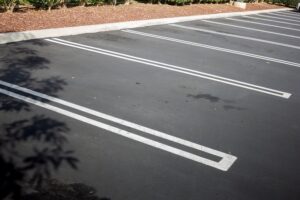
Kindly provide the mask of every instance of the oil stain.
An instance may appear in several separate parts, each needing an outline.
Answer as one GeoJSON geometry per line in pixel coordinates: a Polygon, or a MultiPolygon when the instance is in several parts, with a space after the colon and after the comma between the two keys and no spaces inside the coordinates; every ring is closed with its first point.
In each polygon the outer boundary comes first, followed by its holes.
{"type": "Polygon", "coordinates": [[[202,93],[194,95],[192,94],[188,94],[187,97],[190,97],[194,99],[204,99],[209,101],[213,103],[219,102],[220,100],[220,98],[209,94],[200,94],[202,93]]]}
{"type": "MultiPolygon", "coordinates": [[[[211,94],[200,93],[198,94],[187,94],[186,96],[193,99],[197,100],[202,99],[206,100],[212,103],[224,103],[223,108],[226,111],[234,110],[239,111],[245,110],[245,108],[237,106],[231,105],[237,103],[234,100],[222,99],[216,96],[211,95],[211,94]]],[[[186,100],[185,102],[190,102],[186,100]]]]}
{"type": "Polygon", "coordinates": [[[225,105],[223,106],[224,110],[228,111],[229,110],[238,110],[239,111],[244,110],[246,109],[241,107],[229,105],[225,105]]]}

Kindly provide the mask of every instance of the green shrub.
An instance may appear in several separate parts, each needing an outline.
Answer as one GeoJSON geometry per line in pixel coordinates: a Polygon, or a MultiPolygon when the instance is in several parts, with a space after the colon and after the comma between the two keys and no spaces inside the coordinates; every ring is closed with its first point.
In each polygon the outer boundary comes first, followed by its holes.
{"type": "Polygon", "coordinates": [[[270,3],[277,4],[281,4],[292,7],[296,7],[296,6],[299,2],[299,0],[265,0],[265,2],[270,3]]]}
{"type": "Polygon", "coordinates": [[[78,0],[69,0],[67,3],[74,5],[79,5],[80,1],[78,0]]]}
{"type": "Polygon", "coordinates": [[[0,8],[2,8],[6,13],[6,11],[13,12],[13,11],[15,7],[18,3],[18,0],[0,0],[0,8]]]}
{"type": "MultiPolygon", "coordinates": [[[[166,0],[166,3],[173,5],[185,5],[193,3],[193,0],[166,0]]],[[[197,0],[195,1],[199,2],[199,0],[197,0]]]]}
{"type": "Polygon", "coordinates": [[[93,6],[97,5],[101,5],[105,3],[104,0],[87,0],[86,3],[88,5],[95,5],[93,6]]]}
{"type": "Polygon", "coordinates": [[[39,8],[48,9],[49,12],[53,7],[58,6],[61,2],[61,0],[28,0],[30,3],[31,4],[35,7],[41,9],[39,8]]]}
{"type": "Polygon", "coordinates": [[[300,4],[300,1],[298,0],[287,0],[287,6],[294,7],[296,7],[299,2],[300,4]]]}

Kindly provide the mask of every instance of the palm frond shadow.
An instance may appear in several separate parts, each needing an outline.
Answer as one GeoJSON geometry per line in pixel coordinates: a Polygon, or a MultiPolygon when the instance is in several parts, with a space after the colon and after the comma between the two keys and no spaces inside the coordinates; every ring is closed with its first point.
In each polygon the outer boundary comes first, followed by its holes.
{"type": "MultiPolygon", "coordinates": [[[[68,139],[67,136],[71,130],[66,123],[43,114],[33,114],[33,107],[29,104],[20,100],[17,100],[0,93],[0,114],[1,118],[0,125],[0,199],[60,199],[50,194],[58,194],[57,185],[59,185],[63,188],[71,188],[75,185],[71,186],[51,179],[53,174],[63,166],[76,170],[79,161],[73,150],[67,148],[68,139]],[[17,115],[20,113],[20,116],[13,120],[5,120],[6,116],[17,115]],[[31,194],[26,191],[35,191],[31,194]],[[56,192],[50,192],[56,190],[56,192]]],[[[47,58],[40,56],[38,52],[32,48],[25,48],[24,45],[17,43],[7,44],[4,49],[0,49],[1,53],[0,58],[0,80],[54,96],[67,85],[66,81],[58,76],[52,76],[40,79],[35,76],[36,72],[43,70],[47,70],[50,62],[47,58]]],[[[77,190],[73,188],[74,194],[68,193],[63,200],[74,199],[71,195],[79,195],[77,190]]],[[[43,46],[47,44],[42,41],[32,41],[31,45],[43,46]]],[[[100,199],[90,192],[88,198],[82,198],[84,199],[96,200],[100,199]]],[[[13,89],[0,85],[0,88],[15,92],[20,92],[13,89]]],[[[81,188],[89,188],[84,191],[93,189],[81,183],[81,188]]],[[[62,195],[57,195],[62,197],[64,192],[62,189],[62,195]]],[[[85,196],[83,191],[80,196],[85,196]]]]}

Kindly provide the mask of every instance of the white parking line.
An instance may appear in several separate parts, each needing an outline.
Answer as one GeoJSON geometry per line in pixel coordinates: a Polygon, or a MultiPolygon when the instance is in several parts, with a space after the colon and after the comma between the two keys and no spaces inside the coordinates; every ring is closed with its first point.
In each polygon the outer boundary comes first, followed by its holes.
{"type": "MultiPolygon", "coordinates": [[[[266,14],[262,15],[260,14],[255,15],[257,16],[264,17],[274,19],[279,19],[283,21],[283,22],[288,21],[295,22],[299,22],[299,20],[291,19],[289,19],[281,17],[275,16],[271,16],[266,14]]],[[[299,25],[300,27],[300,24],[296,24],[299,25]]]]}
{"type": "MultiPolygon", "coordinates": [[[[289,30],[300,31],[300,29],[293,28],[280,26],[275,25],[271,24],[267,24],[263,23],[250,21],[248,20],[244,20],[233,18],[225,18],[228,19],[239,21],[244,21],[249,23],[258,24],[266,26],[275,27],[289,30]]],[[[300,26],[300,25],[292,23],[279,21],[262,18],[249,16],[243,16],[243,18],[245,18],[259,20],[265,21],[278,23],[291,25],[296,26],[300,26]]]]}
{"type": "Polygon", "coordinates": [[[292,94],[272,89],[240,81],[211,74],[198,71],[186,68],[168,64],[151,60],[133,56],[126,54],[121,53],[107,50],[90,46],[59,39],[55,38],[53,39],[45,39],[47,41],[67,46],[84,50],[100,54],[109,56],[126,60],[147,65],[176,72],[206,79],[226,84],[259,92],[288,99],[292,94]]]}
{"type": "Polygon", "coordinates": [[[248,30],[259,32],[271,34],[276,35],[287,37],[293,38],[300,39],[300,36],[291,35],[282,33],[275,32],[259,29],[247,27],[241,26],[230,24],[213,21],[207,20],[201,20],[204,22],[226,26],[237,28],[248,30]]]}
{"type": "Polygon", "coordinates": [[[210,33],[212,34],[225,36],[242,39],[254,41],[262,43],[265,43],[275,45],[292,48],[296,49],[300,49],[300,46],[297,46],[288,44],[280,43],[278,42],[261,39],[239,35],[234,34],[226,33],[215,31],[204,29],[197,28],[189,26],[187,26],[176,24],[168,24],[171,26],[180,28],[189,30],[193,30],[201,32],[210,33]]]}
{"type": "Polygon", "coordinates": [[[170,135],[164,133],[144,126],[127,121],[107,114],[87,108],[67,101],[54,97],[35,91],[13,84],[6,82],[0,80],[0,85],[26,93],[45,99],[49,101],[54,102],[85,113],[104,119],[136,130],[158,137],[189,147],[197,150],[211,153],[214,155],[221,157],[227,157],[225,156],[228,155],[218,151],[212,149],[180,138],[170,135]]]}
{"type": "Polygon", "coordinates": [[[299,23],[300,17],[300,16],[296,17],[296,16],[285,15],[283,14],[273,13],[268,13],[268,15],[277,16],[284,17],[288,19],[297,19],[299,23]]]}
{"type": "MultiPolygon", "coordinates": [[[[298,29],[287,27],[280,26],[269,24],[257,22],[246,20],[242,19],[230,18],[225,18],[229,20],[243,22],[248,23],[261,25],[266,26],[279,28],[284,29],[296,31],[300,31],[300,29],[298,29]]],[[[259,19],[258,17],[257,19],[259,19]]]]}
{"type": "MultiPolygon", "coordinates": [[[[192,160],[223,171],[227,171],[232,165],[236,161],[237,157],[197,144],[189,142],[193,145],[189,147],[193,148],[193,146],[199,147],[199,150],[216,156],[222,158],[220,161],[214,161],[188,152],[156,141],[118,128],[86,117],[52,105],[45,103],[36,100],[22,95],[6,90],[0,88],[0,93],[4,94],[9,96],[35,105],[52,111],[60,114],[77,120],[97,127],[108,131],[122,136],[139,142],[168,152],[176,155],[182,157],[192,160]]],[[[167,136],[174,137],[169,135],[167,136]]]]}
{"type": "Polygon", "coordinates": [[[183,44],[194,46],[198,47],[205,48],[218,51],[229,53],[237,55],[240,55],[253,58],[267,61],[271,61],[277,63],[283,64],[296,67],[300,67],[300,63],[297,63],[279,59],[270,57],[263,56],[246,52],[239,51],[220,47],[203,44],[174,38],[163,36],[152,34],[147,33],[138,31],[130,30],[122,30],[125,32],[131,33],[133,34],[140,35],[148,37],[150,37],[158,39],[170,41],[183,44]]]}

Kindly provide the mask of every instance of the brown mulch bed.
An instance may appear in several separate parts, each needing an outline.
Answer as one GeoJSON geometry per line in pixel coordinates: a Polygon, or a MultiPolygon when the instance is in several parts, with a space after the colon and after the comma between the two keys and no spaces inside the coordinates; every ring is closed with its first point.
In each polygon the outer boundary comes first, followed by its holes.
{"type": "MultiPolygon", "coordinates": [[[[98,24],[127,21],[149,19],[184,16],[219,13],[226,12],[238,12],[244,10],[229,5],[221,4],[198,4],[183,6],[157,5],[137,3],[135,4],[129,5],[109,6],[109,5],[97,7],[76,7],[65,9],[56,9],[49,12],[42,10],[39,11],[30,9],[24,12],[4,13],[0,13],[0,32],[13,32],[29,30],[33,30],[51,28],[68,27],[72,26],[98,24]]],[[[256,4],[248,4],[246,10],[255,10],[279,8],[282,6],[273,5],[262,3],[256,4]]]]}

